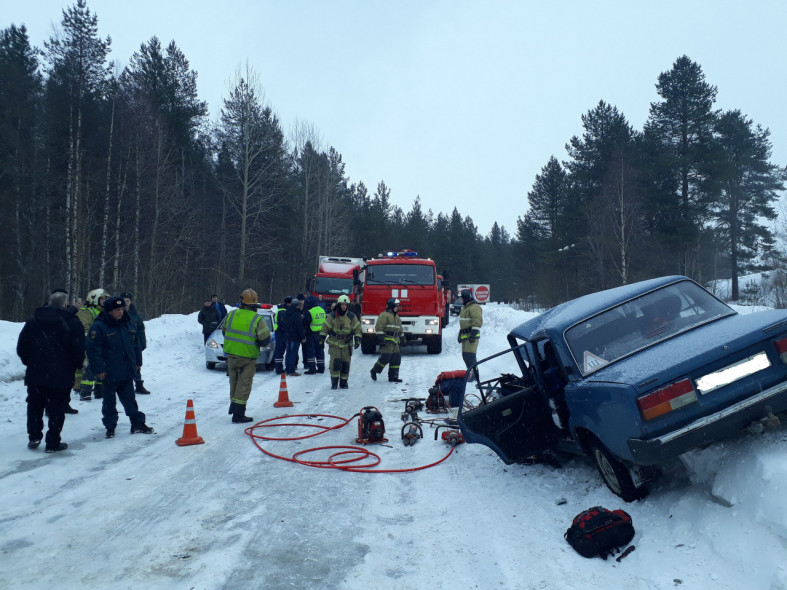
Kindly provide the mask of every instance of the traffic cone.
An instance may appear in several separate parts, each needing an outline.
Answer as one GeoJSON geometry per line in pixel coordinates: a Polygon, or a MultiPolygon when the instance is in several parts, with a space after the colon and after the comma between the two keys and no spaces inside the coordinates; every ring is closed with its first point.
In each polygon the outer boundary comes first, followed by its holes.
{"type": "Polygon", "coordinates": [[[285,373],[281,373],[281,378],[278,401],[274,403],[274,407],[292,407],[294,404],[289,400],[288,395],[285,373]]]}
{"type": "Polygon", "coordinates": [[[176,444],[179,446],[184,446],[202,444],[205,442],[197,433],[196,421],[193,406],[193,402],[190,398],[187,403],[187,407],[182,438],[176,439],[176,444]]]}

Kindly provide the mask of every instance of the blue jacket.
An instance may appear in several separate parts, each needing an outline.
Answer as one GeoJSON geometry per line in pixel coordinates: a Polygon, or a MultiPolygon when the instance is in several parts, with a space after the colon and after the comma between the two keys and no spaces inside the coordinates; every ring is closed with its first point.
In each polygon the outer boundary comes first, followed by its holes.
{"type": "Polygon", "coordinates": [[[305,336],[305,332],[303,324],[303,317],[299,309],[293,305],[289,305],[285,310],[279,320],[278,329],[283,336],[285,341],[301,341],[305,336]]]}
{"type": "Polygon", "coordinates": [[[107,373],[104,382],[119,382],[133,379],[136,375],[137,367],[142,365],[142,353],[136,330],[131,321],[129,314],[125,312],[120,320],[116,320],[103,311],[96,319],[88,332],[85,345],[89,363],[94,374],[107,373]]]}

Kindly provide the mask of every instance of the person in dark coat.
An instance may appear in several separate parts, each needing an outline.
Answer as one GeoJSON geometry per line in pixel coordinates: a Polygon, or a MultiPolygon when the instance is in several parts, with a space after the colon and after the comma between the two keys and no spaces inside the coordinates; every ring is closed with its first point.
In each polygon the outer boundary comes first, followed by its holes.
{"type": "Polygon", "coordinates": [[[300,302],[296,297],[285,310],[281,318],[279,329],[286,342],[285,365],[285,372],[287,376],[300,376],[301,374],[296,371],[298,359],[298,355],[301,344],[305,339],[305,330],[303,324],[303,317],[300,310],[300,302]]]}
{"type": "Polygon", "coordinates": [[[274,315],[274,330],[275,334],[274,353],[274,369],[277,376],[284,372],[284,359],[286,348],[286,340],[280,330],[281,321],[286,310],[290,305],[293,298],[290,296],[286,296],[274,315]]]}
{"type": "Polygon", "coordinates": [[[202,326],[202,330],[204,339],[204,343],[206,343],[211,333],[216,330],[221,319],[219,312],[213,304],[210,299],[206,299],[198,315],[197,320],[202,326]]]}
{"type": "MultiPolygon", "coordinates": [[[[136,328],[138,340],[142,351],[146,350],[146,338],[144,322],[142,317],[136,308],[133,302],[133,295],[129,292],[125,292],[120,294],[125,303],[125,308],[131,319],[132,326],[136,328]]],[[[150,394],[150,391],[146,389],[140,372],[137,373],[134,379],[135,385],[135,392],[139,394],[150,394]]]]}
{"type": "MultiPolygon", "coordinates": [[[[217,311],[219,315],[219,321],[226,317],[228,313],[226,309],[226,305],[221,301],[219,299],[217,294],[213,294],[211,297],[211,302],[214,307],[217,311]]],[[[240,304],[236,306],[238,308],[240,304]]]]}
{"type": "Polygon", "coordinates": [[[106,429],[106,438],[114,438],[118,419],[118,413],[116,407],[116,397],[119,399],[131,423],[131,434],[141,433],[152,434],[154,430],[145,424],[145,414],[138,409],[134,389],[134,378],[142,365],[142,353],[136,330],[132,325],[130,316],[125,310],[125,303],[122,297],[111,297],[104,302],[103,310],[96,319],[88,332],[85,345],[89,362],[104,385],[104,396],[102,402],[102,421],[106,429]]]}
{"type": "Polygon", "coordinates": [[[48,416],[48,426],[45,449],[49,453],[64,450],[69,446],[60,437],[65,418],[65,410],[68,404],[76,370],[82,366],[85,350],[85,340],[83,327],[73,311],[66,308],[68,296],[64,290],[56,289],[50,296],[48,305],[35,310],[33,318],[26,322],[19,335],[17,346],[17,353],[26,368],[24,383],[27,387],[27,416],[28,448],[34,449],[39,446],[43,437],[43,416],[46,409],[48,416]]]}

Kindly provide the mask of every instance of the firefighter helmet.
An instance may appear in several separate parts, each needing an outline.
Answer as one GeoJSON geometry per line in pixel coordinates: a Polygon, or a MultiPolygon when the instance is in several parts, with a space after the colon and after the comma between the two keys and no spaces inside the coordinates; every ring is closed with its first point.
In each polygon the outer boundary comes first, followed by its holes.
{"type": "Polygon", "coordinates": [[[248,288],[241,292],[241,303],[247,305],[254,305],[258,303],[258,298],[257,293],[253,290],[248,288]]]}
{"type": "Polygon", "coordinates": [[[100,299],[110,297],[110,294],[101,288],[92,290],[88,294],[86,300],[87,304],[97,307],[101,305],[100,299]]]}
{"type": "Polygon", "coordinates": [[[387,301],[387,309],[393,311],[394,307],[400,306],[400,300],[395,298],[392,298],[387,301]]]}
{"type": "Polygon", "coordinates": [[[337,304],[349,304],[350,300],[348,296],[346,295],[340,295],[337,300],[337,304]]]}

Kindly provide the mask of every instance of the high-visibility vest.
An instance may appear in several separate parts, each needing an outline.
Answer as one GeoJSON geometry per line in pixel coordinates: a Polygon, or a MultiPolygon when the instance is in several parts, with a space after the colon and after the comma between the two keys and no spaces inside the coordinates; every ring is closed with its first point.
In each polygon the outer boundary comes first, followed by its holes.
{"type": "Polygon", "coordinates": [[[311,318],[310,327],[311,332],[320,332],[321,329],[326,317],[325,310],[319,306],[315,306],[308,310],[311,318]]]}
{"type": "Polygon", "coordinates": [[[225,353],[247,358],[258,358],[260,353],[259,347],[257,343],[256,328],[262,316],[250,310],[242,309],[235,309],[229,313],[226,323],[223,348],[225,353]]]}

